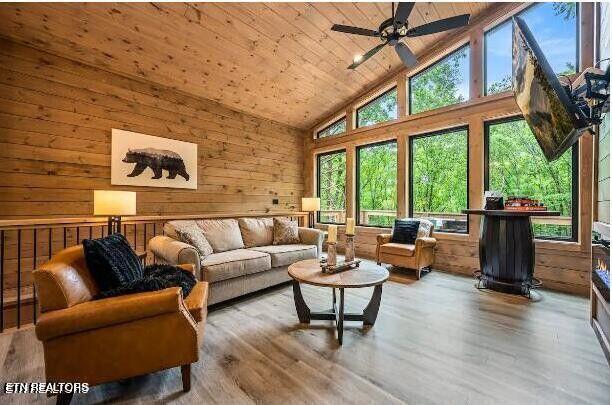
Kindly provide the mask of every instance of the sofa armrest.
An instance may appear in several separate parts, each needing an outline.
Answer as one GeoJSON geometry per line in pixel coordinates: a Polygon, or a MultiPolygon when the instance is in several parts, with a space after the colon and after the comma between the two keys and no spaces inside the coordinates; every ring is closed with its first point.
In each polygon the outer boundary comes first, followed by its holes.
{"type": "Polygon", "coordinates": [[[385,244],[390,242],[392,238],[392,234],[378,234],[376,240],[377,238],[377,244],[380,245],[385,244]]]}
{"type": "Polygon", "coordinates": [[[148,242],[148,249],[152,252],[156,259],[168,264],[175,265],[189,264],[193,266],[196,278],[201,280],[200,261],[200,255],[196,248],[190,245],[169,237],[167,236],[155,236],[148,242]]]}
{"type": "Polygon", "coordinates": [[[311,245],[317,245],[317,258],[322,254],[322,247],[325,234],[321,231],[317,229],[311,228],[299,227],[298,230],[300,241],[301,243],[311,245]]]}
{"type": "Polygon", "coordinates": [[[423,248],[430,247],[435,247],[437,243],[437,239],[430,237],[421,237],[416,239],[415,244],[416,249],[420,248],[419,247],[423,248]]]}
{"type": "Polygon", "coordinates": [[[171,287],[164,290],[132,294],[85,302],[65,309],[51,311],[41,314],[37,322],[35,331],[39,340],[44,341],[66,335],[120,324],[168,313],[180,313],[182,302],[181,288],[177,287],[171,287]]]}

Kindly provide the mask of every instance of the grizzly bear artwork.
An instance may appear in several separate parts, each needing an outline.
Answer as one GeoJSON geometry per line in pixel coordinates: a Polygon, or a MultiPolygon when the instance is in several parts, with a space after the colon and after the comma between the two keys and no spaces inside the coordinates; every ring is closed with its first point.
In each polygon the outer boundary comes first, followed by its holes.
{"type": "Polygon", "coordinates": [[[129,149],[122,161],[125,163],[134,163],[136,164],[131,173],[126,176],[131,177],[140,176],[148,167],[152,170],[154,175],[151,179],[160,179],[162,176],[162,171],[166,169],[169,173],[166,178],[171,179],[176,178],[177,174],[183,177],[187,182],[189,179],[189,175],[186,170],[184,162],[180,155],[172,151],[149,148],[144,149],[129,149]]]}

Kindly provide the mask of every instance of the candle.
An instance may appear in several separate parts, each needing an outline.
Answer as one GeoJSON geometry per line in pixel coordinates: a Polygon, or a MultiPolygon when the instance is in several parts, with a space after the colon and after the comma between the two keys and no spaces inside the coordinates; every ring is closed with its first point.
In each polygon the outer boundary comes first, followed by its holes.
{"type": "Polygon", "coordinates": [[[336,243],[337,241],[337,226],[335,225],[329,225],[328,228],[328,243],[336,243]]]}
{"type": "Polygon", "coordinates": [[[354,218],[347,218],[346,221],[346,235],[351,235],[351,236],[355,235],[355,222],[354,218]]]}

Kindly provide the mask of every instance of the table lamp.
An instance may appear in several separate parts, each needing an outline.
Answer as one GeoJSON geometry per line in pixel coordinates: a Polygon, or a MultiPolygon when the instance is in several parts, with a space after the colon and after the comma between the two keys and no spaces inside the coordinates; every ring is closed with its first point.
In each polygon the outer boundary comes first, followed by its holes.
{"type": "Polygon", "coordinates": [[[121,233],[121,216],[136,214],[136,192],[124,191],[98,190],[94,190],[94,216],[108,216],[108,234],[121,233]]]}
{"type": "Polygon", "coordinates": [[[309,222],[308,226],[313,229],[314,225],[314,213],[320,210],[320,198],[312,197],[303,197],[302,200],[302,211],[309,212],[308,222],[309,222]]]}

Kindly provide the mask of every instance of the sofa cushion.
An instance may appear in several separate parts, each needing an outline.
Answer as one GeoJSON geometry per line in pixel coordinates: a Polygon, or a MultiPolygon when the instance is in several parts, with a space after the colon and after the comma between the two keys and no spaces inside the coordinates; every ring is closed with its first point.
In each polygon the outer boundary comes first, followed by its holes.
{"type": "Polygon", "coordinates": [[[203,220],[197,221],[198,226],[202,229],[205,237],[213,248],[214,253],[224,252],[226,251],[244,248],[244,245],[237,219],[221,219],[219,220],[203,220]]]}
{"type": "Polygon", "coordinates": [[[274,233],[273,238],[273,245],[284,245],[297,244],[300,242],[298,229],[298,225],[297,221],[294,221],[289,218],[273,218],[273,225],[274,223],[273,230],[274,233]]]}
{"type": "Polygon", "coordinates": [[[402,256],[412,257],[415,252],[415,245],[411,244],[395,243],[387,243],[380,246],[380,253],[395,255],[402,256]]]}
{"type": "Polygon", "coordinates": [[[201,228],[197,225],[196,221],[190,220],[179,220],[175,221],[171,221],[164,224],[164,233],[172,238],[184,243],[186,243],[192,246],[197,250],[201,257],[205,257],[213,253],[213,248],[205,237],[201,228]]]}
{"type": "Polygon", "coordinates": [[[292,244],[290,245],[274,245],[251,248],[250,250],[267,253],[271,256],[271,264],[273,268],[277,267],[286,266],[302,260],[317,258],[317,247],[312,245],[296,244],[292,244]]]}
{"type": "Polygon", "coordinates": [[[271,245],[273,242],[273,218],[240,218],[238,221],[242,237],[245,247],[249,248],[251,247],[271,245]]]}
{"type": "Polygon", "coordinates": [[[264,271],[271,269],[271,259],[270,255],[258,251],[242,249],[236,249],[236,250],[214,253],[203,259],[201,263],[204,280],[212,283],[233,278],[264,271]]]}

